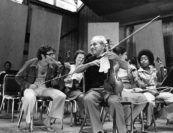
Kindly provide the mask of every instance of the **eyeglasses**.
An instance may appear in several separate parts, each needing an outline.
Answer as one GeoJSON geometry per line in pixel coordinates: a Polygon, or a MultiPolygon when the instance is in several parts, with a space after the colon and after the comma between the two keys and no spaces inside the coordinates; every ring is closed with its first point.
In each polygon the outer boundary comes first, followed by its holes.
{"type": "Polygon", "coordinates": [[[56,53],[48,53],[45,55],[51,56],[55,54],[56,53]]]}

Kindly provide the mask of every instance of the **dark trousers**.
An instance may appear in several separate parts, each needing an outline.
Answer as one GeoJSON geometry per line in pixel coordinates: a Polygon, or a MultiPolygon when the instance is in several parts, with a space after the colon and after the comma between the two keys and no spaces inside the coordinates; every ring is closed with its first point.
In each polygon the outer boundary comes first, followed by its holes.
{"type": "Polygon", "coordinates": [[[120,102],[120,97],[116,95],[111,95],[105,99],[104,95],[106,94],[105,91],[103,96],[103,89],[100,88],[96,90],[92,90],[87,93],[84,98],[84,103],[86,110],[89,114],[92,126],[93,132],[94,133],[96,133],[100,131],[103,132],[103,126],[101,121],[100,120],[100,103],[105,102],[107,102],[108,105],[110,110],[110,113],[112,117],[115,121],[115,123],[112,123],[116,125],[118,132],[119,133],[126,133],[126,130],[124,116],[123,108],[120,102]]]}

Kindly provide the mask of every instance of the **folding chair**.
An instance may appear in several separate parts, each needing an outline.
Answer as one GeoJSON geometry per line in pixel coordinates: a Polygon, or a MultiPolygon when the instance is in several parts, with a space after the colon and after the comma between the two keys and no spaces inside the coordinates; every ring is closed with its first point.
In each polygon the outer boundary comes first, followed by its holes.
{"type": "Polygon", "coordinates": [[[70,106],[70,110],[71,108],[70,113],[70,124],[71,128],[75,123],[76,125],[76,118],[77,108],[77,104],[76,100],[65,99],[67,100],[65,101],[68,107],[69,104],[70,106]]]}
{"type": "MultiPolygon", "coordinates": [[[[121,101],[121,103],[124,107],[126,105],[130,106],[131,111],[130,115],[131,119],[131,126],[130,124],[131,128],[131,133],[133,133],[133,118],[132,120],[133,116],[133,104],[130,102],[121,101]]],[[[105,114],[104,116],[104,111],[107,107],[108,109],[108,105],[104,104],[101,104],[100,121],[101,119],[102,123],[104,123],[106,119],[108,112],[108,110],[105,114]]],[[[86,122],[87,117],[86,113],[83,121],[83,122],[79,131],[79,133],[82,133],[83,128],[86,122]]],[[[113,127],[113,133],[116,133],[116,128],[114,124],[113,127]]],[[[113,118],[113,123],[115,123],[114,120],[113,118]]]]}
{"type": "MultiPolygon", "coordinates": [[[[72,128],[73,124],[74,122],[75,124],[75,120],[74,116],[75,118],[74,113],[78,112],[77,111],[77,105],[76,100],[72,100],[66,99],[65,102],[66,105],[67,103],[67,106],[70,105],[70,110],[71,108],[70,113],[70,125],[72,128]]],[[[61,129],[63,129],[63,120],[62,118],[61,125],[61,129]]],[[[55,120],[50,124],[54,124],[56,122],[56,118],[55,120]]]]}
{"type": "MultiPolygon", "coordinates": [[[[103,124],[107,116],[108,112],[107,111],[104,116],[104,113],[104,112],[108,106],[104,103],[102,103],[101,106],[100,119],[103,124]]],[[[79,133],[82,133],[83,131],[83,127],[85,126],[88,115],[87,117],[87,113],[85,113],[84,119],[82,123],[80,128],[79,133]]],[[[113,133],[115,133],[114,131],[113,133]]]]}
{"type": "MultiPolygon", "coordinates": [[[[121,104],[124,106],[129,106],[130,108],[131,113],[130,111],[131,124],[130,126],[131,128],[131,133],[133,133],[133,103],[132,102],[122,101],[121,100],[121,104]]],[[[103,124],[105,121],[105,119],[108,113],[107,111],[105,115],[102,119],[103,111],[104,110],[106,106],[103,106],[101,110],[101,112],[100,116],[103,124]]],[[[113,131],[114,133],[116,129],[115,128],[113,124],[113,131]]],[[[107,105],[107,107],[108,107],[108,106],[107,105]]]]}
{"type": "Polygon", "coordinates": [[[4,107],[5,101],[6,100],[8,100],[7,111],[8,113],[9,109],[9,101],[12,100],[12,122],[14,119],[14,110],[15,100],[20,100],[21,96],[20,95],[21,89],[19,85],[18,84],[15,79],[15,75],[12,75],[6,74],[4,78],[3,87],[2,101],[0,109],[1,112],[3,107],[4,107]]]}
{"type": "MultiPolygon", "coordinates": [[[[173,111],[173,103],[170,104],[165,107],[165,109],[168,113],[172,113],[173,111]]],[[[166,124],[166,125],[170,124],[170,122],[168,118],[166,124]]]]}
{"type": "Polygon", "coordinates": [[[35,104],[36,112],[36,116],[38,116],[38,106],[40,110],[40,114],[39,118],[42,122],[43,116],[43,114],[45,110],[47,115],[50,111],[51,103],[49,103],[53,101],[54,100],[50,97],[46,96],[37,96],[36,99],[36,106],[35,104]],[[45,105],[48,104],[50,105],[45,105]],[[39,104],[40,102],[40,106],[39,104]]]}
{"type": "MultiPolygon", "coordinates": [[[[77,101],[74,99],[67,98],[66,101],[67,107],[69,104],[71,109],[70,112],[70,126],[72,126],[76,124],[77,124],[77,119],[78,121],[77,117],[77,113],[78,109],[77,101]]],[[[82,92],[86,92],[85,91],[84,87],[85,88],[84,76],[83,74],[83,77],[81,81],[82,89],[83,89],[82,92]]]]}
{"type": "MultiPolygon", "coordinates": [[[[141,111],[140,118],[141,116],[141,131],[144,132],[145,132],[144,124],[145,126],[144,119],[144,111],[141,111]]],[[[157,132],[157,127],[155,119],[156,121],[155,117],[155,113],[153,108],[153,112],[151,118],[152,116],[151,126],[153,123],[155,132],[157,132]]],[[[148,104],[149,104],[149,103],[148,102],[148,104]]]]}
{"type": "MultiPolygon", "coordinates": [[[[37,96],[36,99],[35,110],[36,108],[36,117],[38,114],[38,104],[41,103],[40,106],[40,118],[39,116],[40,121],[42,121],[44,109],[42,108],[46,107],[47,109],[47,113],[45,114],[48,114],[50,110],[51,106],[51,103],[50,103],[52,100],[52,98],[45,96],[37,96]],[[47,108],[46,102],[49,102],[49,106],[47,108]]],[[[18,128],[20,128],[20,124],[23,117],[24,111],[21,107],[20,111],[19,118],[17,125],[18,128]]],[[[31,124],[29,126],[29,131],[32,131],[33,129],[33,123],[34,115],[32,121],[31,119],[31,124]]]]}
{"type": "Polygon", "coordinates": [[[130,108],[131,113],[130,111],[131,124],[130,125],[131,129],[131,133],[133,133],[133,122],[134,124],[133,117],[133,103],[131,102],[125,101],[121,101],[121,104],[124,106],[129,106],[130,108]]]}

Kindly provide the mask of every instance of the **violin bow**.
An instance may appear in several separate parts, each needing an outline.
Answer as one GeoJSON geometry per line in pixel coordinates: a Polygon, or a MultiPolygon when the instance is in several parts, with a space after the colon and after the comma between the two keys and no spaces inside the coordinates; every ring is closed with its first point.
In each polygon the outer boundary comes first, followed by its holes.
{"type": "Polygon", "coordinates": [[[151,20],[147,23],[145,24],[141,27],[135,31],[131,34],[126,37],[116,44],[111,47],[111,51],[112,50],[118,45],[122,43],[137,33],[146,27],[159,18],[160,18],[160,15],[157,16],[151,20]]]}
{"type": "Polygon", "coordinates": [[[41,84],[38,85],[42,85],[48,82],[58,79],[68,76],[75,74],[73,73],[75,72],[68,74],[67,74],[60,76],[56,76],[55,78],[48,80],[47,79],[44,83],[43,81],[41,84]]]}

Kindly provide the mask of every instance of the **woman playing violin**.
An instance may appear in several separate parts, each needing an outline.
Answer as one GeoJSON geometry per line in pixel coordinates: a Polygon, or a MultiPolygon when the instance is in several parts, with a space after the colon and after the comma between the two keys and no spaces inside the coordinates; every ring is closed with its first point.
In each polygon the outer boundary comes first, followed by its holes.
{"type": "Polygon", "coordinates": [[[82,90],[83,92],[80,82],[81,84],[81,82],[83,78],[83,73],[74,73],[75,69],[80,65],[83,63],[85,56],[85,52],[82,50],[77,50],[75,54],[74,59],[75,64],[70,65],[70,70],[69,75],[64,79],[66,90],[65,88],[68,99],[76,99],[78,104],[79,109],[80,117],[83,117],[84,107],[83,98],[84,96],[82,90]]]}
{"type": "MultiPolygon", "coordinates": [[[[140,65],[140,67],[138,71],[138,75],[136,77],[135,81],[137,82],[138,86],[142,88],[144,90],[146,90],[146,92],[144,92],[144,94],[146,97],[149,103],[149,105],[147,109],[147,123],[146,128],[147,128],[151,125],[151,121],[154,105],[155,107],[155,100],[156,98],[163,99],[166,103],[170,103],[171,99],[173,96],[170,92],[158,92],[157,88],[156,88],[158,85],[158,75],[160,72],[153,66],[155,66],[154,61],[154,57],[153,53],[149,50],[147,49],[143,49],[145,50],[141,50],[138,55],[138,61],[140,65]]],[[[161,64],[160,63],[160,70],[164,70],[162,69],[161,68],[164,66],[161,64]]]]}
{"type": "MultiPolygon", "coordinates": [[[[134,104],[133,113],[133,122],[138,115],[139,115],[146,105],[147,101],[146,97],[142,94],[140,93],[136,93],[133,91],[133,87],[135,87],[135,85],[133,85],[133,73],[138,70],[135,67],[135,66],[128,64],[128,68],[127,70],[120,68],[118,71],[117,76],[122,80],[124,88],[123,87],[122,96],[123,101],[133,102],[132,103],[134,104]]],[[[127,53],[125,48],[120,46],[118,46],[113,49],[113,50],[122,60],[126,61],[127,59],[127,53]]],[[[127,129],[130,130],[130,110],[129,106],[124,106],[124,110],[126,123],[127,129]]]]}

